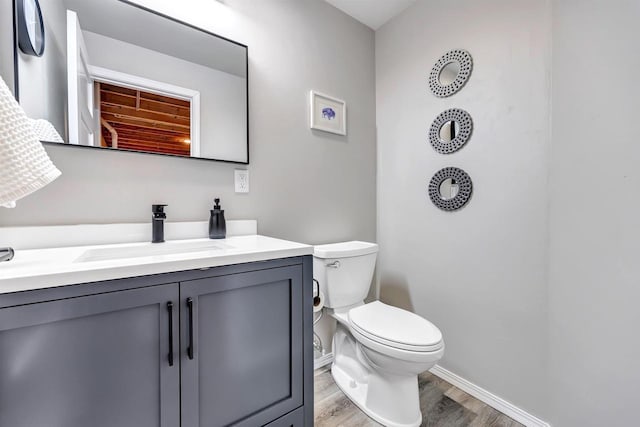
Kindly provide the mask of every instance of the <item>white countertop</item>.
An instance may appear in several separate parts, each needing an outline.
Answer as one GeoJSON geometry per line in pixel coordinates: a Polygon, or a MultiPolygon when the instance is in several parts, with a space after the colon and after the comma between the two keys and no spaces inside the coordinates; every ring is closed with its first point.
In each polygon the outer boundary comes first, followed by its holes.
{"type": "Polygon", "coordinates": [[[313,254],[313,246],[257,235],[235,236],[220,240],[200,239],[176,240],[158,244],[146,243],[133,243],[24,250],[17,250],[12,261],[0,263],[0,294],[55,287],[66,285],[156,274],[189,270],[313,254]],[[154,254],[141,256],[147,250],[154,254]],[[188,248],[185,252],[181,248],[188,248]]]}

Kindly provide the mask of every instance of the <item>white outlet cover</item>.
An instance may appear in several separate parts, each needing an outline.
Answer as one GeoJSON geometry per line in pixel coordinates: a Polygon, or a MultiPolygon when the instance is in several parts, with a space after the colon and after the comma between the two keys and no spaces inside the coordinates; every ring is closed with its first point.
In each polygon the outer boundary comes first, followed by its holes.
{"type": "Polygon", "coordinates": [[[235,184],[235,193],[249,193],[249,171],[247,170],[236,169],[234,172],[235,184]]]}

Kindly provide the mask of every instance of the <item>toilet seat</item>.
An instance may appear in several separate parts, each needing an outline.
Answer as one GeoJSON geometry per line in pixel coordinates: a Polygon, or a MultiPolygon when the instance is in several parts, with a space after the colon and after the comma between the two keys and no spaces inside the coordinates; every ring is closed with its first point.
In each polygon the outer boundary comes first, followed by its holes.
{"type": "Polygon", "coordinates": [[[358,335],[365,337],[367,341],[400,350],[411,352],[432,352],[440,350],[443,346],[442,335],[439,329],[429,321],[411,312],[395,307],[387,305],[379,301],[375,301],[352,309],[348,313],[348,321],[351,328],[358,335]]]}

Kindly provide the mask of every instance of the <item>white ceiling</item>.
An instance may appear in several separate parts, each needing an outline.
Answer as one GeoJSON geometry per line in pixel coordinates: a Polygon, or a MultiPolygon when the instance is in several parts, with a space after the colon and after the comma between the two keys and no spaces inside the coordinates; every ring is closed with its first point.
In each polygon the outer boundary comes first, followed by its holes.
{"type": "Polygon", "coordinates": [[[414,3],[417,0],[324,0],[376,31],[382,25],[414,3]]]}

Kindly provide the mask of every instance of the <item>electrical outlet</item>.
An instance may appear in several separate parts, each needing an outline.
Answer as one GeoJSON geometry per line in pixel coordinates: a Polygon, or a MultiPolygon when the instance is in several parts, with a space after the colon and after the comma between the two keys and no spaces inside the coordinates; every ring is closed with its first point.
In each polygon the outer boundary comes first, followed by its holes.
{"type": "Polygon", "coordinates": [[[235,193],[249,193],[249,171],[247,170],[236,169],[234,172],[235,182],[235,193]]]}

